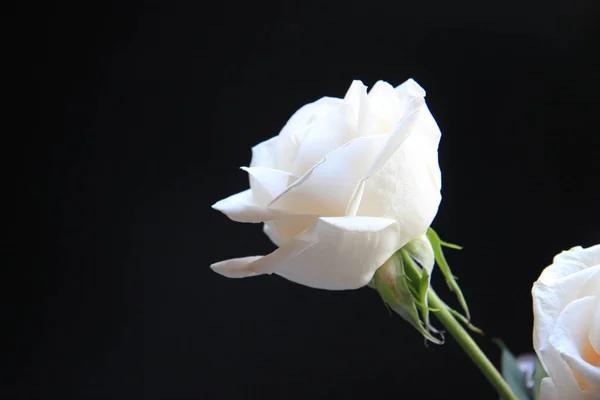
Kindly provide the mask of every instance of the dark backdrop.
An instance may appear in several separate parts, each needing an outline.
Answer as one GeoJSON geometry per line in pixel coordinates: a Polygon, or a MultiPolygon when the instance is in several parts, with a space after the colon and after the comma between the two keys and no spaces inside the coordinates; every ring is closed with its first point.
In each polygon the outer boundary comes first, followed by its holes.
{"type": "MultiPolygon", "coordinates": [[[[26,128],[11,175],[19,180],[15,225],[10,237],[26,240],[26,247],[14,248],[5,285],[3,324],[9,335],[3,353],[2,395],[26,398],[189,398],[224,399],[253,398],[448,398],[468,391],[475,398],[497,398],[486,382],[454,342],[426,348],[418,334],[396,315],[390,315],[372,289],[338,292],[312,290],[274,276],[232,281],[210,271],[209,264],[225,258],[266,253],[274,249],[258,225],[234,223],[209,207],[216,201],[247,187],[247,176],[237,167],[249,164],[251,146],[276,134],[295,109],[324,95],[342,97],[353,78],[371,85],[381,78],[396,85],[413,76],[427,91],[427,101],[443,132],[439,155],[443,176],[443,201],[433,226],[446,240],[464,245],[463,252],[449,251],[448,257],[470,303],[475,323],[489,333],[480,343],[496,362],[499,354],[488,339],[499,335],[517,353],[531,350],[531,284],[563,248],[600,243],[598,91],[599,8],[593,0],[472,2],[398,1],[282,1],[278,3],[148,1],[26,5],[16,39],[26,39],[15,62],[29,72],[26,128]]],[[[437,277],[434,282],[444,296],[443,281],[437,277]]]]}

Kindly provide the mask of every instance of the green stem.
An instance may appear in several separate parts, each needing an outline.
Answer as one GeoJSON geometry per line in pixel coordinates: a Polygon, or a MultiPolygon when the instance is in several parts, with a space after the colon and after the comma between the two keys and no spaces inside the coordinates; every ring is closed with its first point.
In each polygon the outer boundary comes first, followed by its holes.
{"type": "Polygon", "coordinates": [[[440,299],[434,291],[430,288],[428,296],[429,304],[433,309],[440,309],[434,314],[446,328],[489,381],[504,400],[519,400],[517,398],[499,372],[490,361],[463,327],[456,319],[448,309],[444,302],[440,299]]]}

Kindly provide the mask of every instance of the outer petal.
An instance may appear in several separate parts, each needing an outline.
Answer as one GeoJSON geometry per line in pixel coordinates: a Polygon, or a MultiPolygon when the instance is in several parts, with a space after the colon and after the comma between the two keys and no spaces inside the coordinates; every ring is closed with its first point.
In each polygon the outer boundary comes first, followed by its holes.
{"type": "Polygon", "coordinates": [[[277,164],[276,159],[277,149],[279,138],[275,136],[254,146],[252,149],[252,156],[251,160],[250,167],[262,167],[274,169],[277,169],[277,164]]]}
{"type": "Polygon", "coordinates": [[[548,284],[569,276],[577,272],[596,265],[600,265],[600,244],[584,249],[580,246],[574,247],[567,251],[564,251],[554,257],[553,263],[542,272],[538,280],[540,282],[548,284]]]}
{"type": "Polygon", "coordinates": [[[357,127],[361,116],[360,113],[360,108],[361,104],[367,97],[367,88],[362,81],[358,80],[354,80],[345,95],[343,100],[344,104],[348,105],[352,110],[355,122],[357,127]]]}
{"type": "Polygon", "coordinates": [[[416,99],[423,98],[426,96],[426,92],[416,81],[411,78],[395,88],[395,90],[400,100],[405,107],[408,107],[410,103],[416,99]]]}
{"type": "Polygon", "coordinates": [[[542,380],[540,394],[540,400],[562,400],[559,396],[558,390],[550,377],[547,377],[542,380]]]}
{"type": "Polygon", "coordinates": [[[214,270],[228,276],[250,276],[259,273],[275,273],[297,283],[316,288],[335,290],[355,289],[366,285],[371,279],[374,273],[400,246],[400,232],[396,221],[386,219],[366,217],[336,217],[332,218],[319,218],[313,226],[293,240],[269,255],[259,259],[249,258],[230,260],[212,265],[214,270]]]}
{"type": "Polygon", "coordinates": [[[390,84],[384,81],[378,81],[369,92],[368,96],[370,102],[370,106],[376,118],[375,129],[377,133],[391,133],[407,111],[405,102],[401,100],[396,91],[390,84]]]}
{"type": "Polygon", "coordinates": [[[309,215],[292,215],[283,218],[266,221],[264,229],[267,235],[273,243],[280,247],[311,227],[315,223],[319,216],[307,214],[309,215]]]}
{"type": "Polygon", "coordinates": [[[211,267],[214,271],[220,274],[229,278],[240,278],[258,275],[262,274],[259,272],[254,272],[249,266],[255,262],[260,260],[263,256],[250,256],[248,257],[236,258],[223,261],[212,264],[211,267]]]}
{"type": "Polygon", "coordinates": [[[546,371],[551,378],[556,390],[560,394],[559,399],[579,399],[583,400],[583,393],[576,380],[571,369],[568,365],[562,358],[560,354],[555,348],[550,345],[543,347],[538,353],[546,371]]]}
{"type": "Polygon", "coordinates": [[[555,263],[545,269],[539,279],[532,288],[534,318],[533,341],[534,349],[538,350],[546,347],[550,336],[554,330],[556,322],[560,315],[567,306],[574,301],[585,296],[594,295],[600,291],[600,265],[588,267],[581,265],[576,265],[563,257],[555,257],[555,263]]]}
{"type": "MultiPolygon", "coordinates": [[[[597,306],[595,315],[592,320],[592,324],[591,325],[588,336],[589,343],[591,348],[588,349],[588,352],[595,352],[596,356],[600,355],[600,306],[597,306]]],[[[593,356],[589,353],[588,358],[593,365],[600,366],[600,356],[595,360],[595,364],[592,358],[593,356]]]]}
{"type": "Polygon", "coordinates": [[[231,219],[238,222],[245,222],[256,223],[280,217],[285,214],[280,211],[267,209],[256,204],[253,198],[252,192],[249,188],[248,190],[238,193],[219,201],[212,206],[212,208],[222,212],[231,219]]]}
{"type": "MultiPolygon", "coordinates": [[[[550,338],[551,345],[560,353],[562,358],[575,374],[577,380],[581,388],[588,391],[596,391],[600,396],[600,368],[597,364],[599,357],[590,344],[589,335],[591,325],[599,305],[598,296],[589,296],[575,301],[567,306],[557,321],[555,330],[550,338]]],[[[559,379],[558,375],[555,380],[559,379]]]]}
{"type": "MultiPolygon", "coordinates": [[[[269,209],[256,204],[252,191],[248,190],[238,193],[217,202],[212,207],[228,216],[231,219],[237,222],[257,223],[267,221],[278,221],[276,220],[288,221],[297,225],[300,220],[314,221],[316,216],[305,213],[285,210],[283,211],[269,209]]],[[[296,229],[295,232],[300,232],[310,226],[305,223],[303,229],[291,227],[285,229],[286,232],[290,232],[296,229]]]]}
{"type": "Polygon", "coordinates": [[[431,114],[424,104],[407,117],[376,160],[370,176],[366,181],[357,215],[369,215],[398,220],[405,236],[409,240],[425,232],[430,225],[437,212],[441,198],[441,177],[437,156],[437,150],[441,134],[431,114]]]}
{"type": "Polygon", "coordinates": [[[372,163],[372,161],[387,139],[385,135],[358,138],[335,150],[330,153],[303,176],[291,185],[278,197],[271,202],[268,208],[282,210],[291,210],[319,215],[336,216],[343,216],[354,192],[372,163]]]}
{"type": "Polygon", "coordinates": [[[255,202],[262,207],[266,207],[271,201],[285,190],[290,182],[296,179],[296,177],[284,171],[262,167],[241,167],[242,170],[246,171],[249,175],[250,185],[255,202]]]}

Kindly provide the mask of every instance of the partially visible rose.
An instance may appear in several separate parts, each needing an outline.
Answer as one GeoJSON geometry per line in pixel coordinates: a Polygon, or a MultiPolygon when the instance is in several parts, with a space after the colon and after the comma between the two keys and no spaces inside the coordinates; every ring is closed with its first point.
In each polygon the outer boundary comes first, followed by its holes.
{"type": "Polygon", "coordinates": [[[534,347],[548,375],[542,382],[540,400],[577,400],[600,399],[600,244],[589,248],[575,247],[556,256],[552,264],[543,271],[532,290],[534,310],[534,347]]]}
{"type": "Polygon", "coordinates": [[[377,269],[397,250],[426,232],[437,212],[441,197],[441,175],[438,163],[438,146],[441,133],[424,100],[425,91],[411,79],[396,88],[380,80],[368,93],[362,82],[354,81],[343,99],[324,97],[299,109],[289,120],[278,135],[253,147],[250,167],[242,167],[249,175],[250,189],[217,202],[213,207],[238,222],[264,222],[264,231],[279,248],[269,255],[239,258],[223,261],[212,265],[213,270],[228,277],[242,277],[274,273],[294,282],[316,288],[335,290],[354,289],[367,285],[377,269]]]}

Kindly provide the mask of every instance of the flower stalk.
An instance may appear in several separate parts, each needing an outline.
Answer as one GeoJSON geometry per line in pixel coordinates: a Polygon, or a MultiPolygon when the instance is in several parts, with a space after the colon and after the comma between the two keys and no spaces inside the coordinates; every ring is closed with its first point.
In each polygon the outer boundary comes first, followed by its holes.
{"type": "MultiPolygon", "coordinates": [[[[431,287],[427,293],[428,301],[431,311],[458,343],[492,385],[499,395],[506,400],[519,400],[501,374],[495,367],[487,357],[455,316],[453,311],[442,301],[431,287]]],[[[404,267],[409,275],[420,274],[419,267],[407,257],[403,257],[404,261],[404,267]]],[[[402,257],[398,253],[393,257],[402,257]]]]}
{"type": "Polygon", "coordinates": [[[509,400],[518,400],[518,399],[500,373],[486,356],[469,334],[449,310],[433,290],[430,290],[428,296],[431,307],[439,310],[433,312],[437,319],[441,322],[462,348],[492,385],[500,396],[504,399],[509,400]]]}

